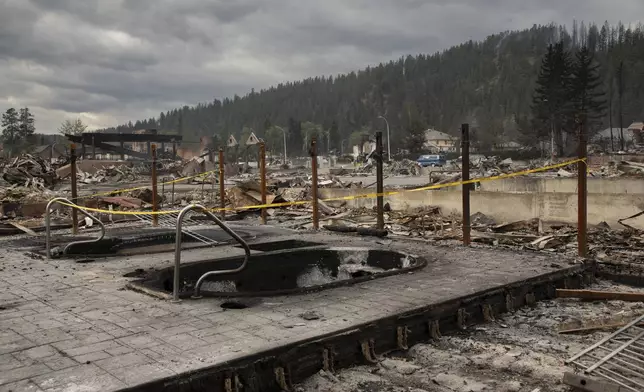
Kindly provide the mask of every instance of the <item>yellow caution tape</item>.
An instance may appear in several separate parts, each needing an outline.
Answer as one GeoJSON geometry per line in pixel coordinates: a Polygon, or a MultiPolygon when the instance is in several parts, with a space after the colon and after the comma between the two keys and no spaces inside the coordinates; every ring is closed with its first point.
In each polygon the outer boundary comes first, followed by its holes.
{"type": "MultiPolygon", "coordinates": [[[[410,192],[424,191],[477,183],[516,177],[545,171],[563,167],[580,162],[585,162],[585,158],[573,160],[533,169],[529,169],[517,172],[488,177],[478,178],[462,181],[457,181],[449,183],[432,185],[406,190],[389,191],[381,193],[368,193],[357,195],[319,199],[324,202],[343,201],[371,198],[375,198],[381,196],[390,196],[410,192]]],[[[95,212],[114,215],[161,215],[178,213],[182,210],[146,211],[113,211],[86,207],[60,202],[59,204],[84,210],[90,212],[95,212]]],[[[308,204],[313,201],[308,200],[296,201],[277,203],[253,205],[240,207],[218,208],[208,209],[212,212],[230,211],[254,209],[269,208],[275,208],[308,204]]],[[[200,175],[180,179],[194,178],[200,175]]],[[[121,190],[117,192],[125,192],[126,190],[121,190]]],[[[109,193],[111,194],[118,191],[113,191],[109,193]]],[[[200,174],[201,175],[208,173],[208,172],[200,174]]]]}

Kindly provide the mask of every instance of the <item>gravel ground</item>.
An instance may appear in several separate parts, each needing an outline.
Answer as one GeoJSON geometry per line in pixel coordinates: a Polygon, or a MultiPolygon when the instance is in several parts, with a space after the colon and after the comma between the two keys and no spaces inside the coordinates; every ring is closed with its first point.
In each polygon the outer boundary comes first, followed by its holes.
{"type": "MultiPolygon", "coordinates": [[[[582,302],[573,298],[539,302],[534,308],[523,308],[512,314],[498,316],[495,322],[474,326],[459,334],[446,336],[435,342],[416,345],[406,352],[392,353],[383,357],[378,366],[361,366],[339,371],[336,375],[322,371],[296,387],[298,391],[343,392],[426,392],[452,392],[496,391],[501,392],[555,392],[572,390],[561,382],[564,372],[574,370],[563,363],[566,359],[613,331],[596,332],[585,334],[559,334],[558,330],[626,322],[644,313],[644,303],[613,301],[582,302]]],[[[604,282],[599,282],[591,289],[629,292],[642,291],[631,287],[604,282]]]]}

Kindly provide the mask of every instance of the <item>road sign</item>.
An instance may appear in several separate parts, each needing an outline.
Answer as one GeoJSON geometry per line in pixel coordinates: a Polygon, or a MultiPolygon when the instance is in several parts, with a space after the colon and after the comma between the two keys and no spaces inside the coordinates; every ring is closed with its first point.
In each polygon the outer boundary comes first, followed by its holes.
{"type": "Polygon", "coordinates": [[[234,147],[238,145],[238,143],[233,135],[230,135],[227,141],[227,146],[230,147],[234,147]]]}
{"type": "Polygon", "coordinates": [[[260,141],[255,135],[252,131],[246,142],[246,145],[255,145],[259,143],[260,143],[260,141]]]}

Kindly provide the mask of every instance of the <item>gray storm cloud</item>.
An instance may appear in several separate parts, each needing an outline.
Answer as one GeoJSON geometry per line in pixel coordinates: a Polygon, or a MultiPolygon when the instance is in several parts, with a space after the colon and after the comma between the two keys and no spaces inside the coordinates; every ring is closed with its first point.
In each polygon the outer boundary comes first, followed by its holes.
{"type": "Polygon", "coordinates": [[[36,114],[38,132],[52,133],[65,118],[80,117],[93,128],[111,126],[131,120],[146,118],[183,104],[192,104],[263,88],[280,82],[318,75],[327,75],[350,71],[408,54],[432,53],[469,39],[482,39],[492,33],[554,22],[569,25],[573,19],[598,22],[634,22],[633,15],[644,15],[644,3],[640,0],[618,0],[611,2],[600,0],[442,0],[220,0],[0,0],[0,109],[28,106],[36,114]]]}

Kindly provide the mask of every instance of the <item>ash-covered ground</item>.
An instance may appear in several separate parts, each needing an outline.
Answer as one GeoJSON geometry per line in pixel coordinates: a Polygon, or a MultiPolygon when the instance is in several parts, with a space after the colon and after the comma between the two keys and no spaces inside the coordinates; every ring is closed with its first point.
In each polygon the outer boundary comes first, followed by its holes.
{"type": "MultiPolygon", "coordinates": [[[[494,322],[472,326],[463,332],[446,336],[437,341],[416,345],[406,352],[398,352],[383,356],[377,366],[359,366],[330,374],[323,371],[297,386],[297,391],[342,392],[467,392],[484,391],[507,392],[546,392],[571,391],[562,381],[564,372],[576,370],[565,364],[565,360],[613,331],[617,328],[580,333],[558,333],[563,330],[625,323],[644,313],[644,303],[637,302],[605,301],[586,302],[575,299],[558,299],[540,302],[533,308],[523,308],[513,313],[497,316],[494,322]]],[[[612,291],[637,292],[641,289],[605,282],[599,282],[589,289],[612,291]]]]}

